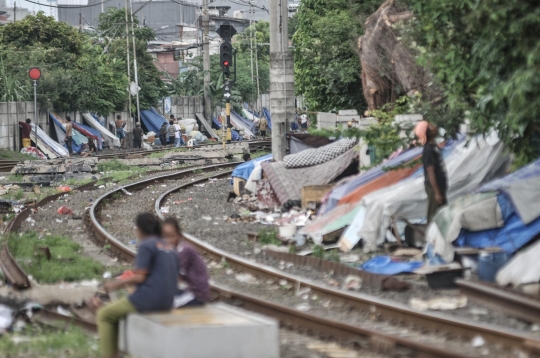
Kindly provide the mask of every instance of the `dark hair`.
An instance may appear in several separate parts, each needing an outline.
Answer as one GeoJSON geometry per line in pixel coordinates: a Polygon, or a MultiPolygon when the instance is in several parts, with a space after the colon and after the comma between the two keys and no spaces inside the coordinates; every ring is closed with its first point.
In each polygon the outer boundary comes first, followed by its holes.
{"type": "Polygon", "coordinates": [[[251,159],[251,158],[250,154],[246,153],[247,154],[243,154],[243,160],[246,161],[249,159],[251,159]]]}
{"type": "Polygon", "coordinates": [[[173,119],[172,121],[171,119],[169,122],[170,125],[173,125],[174,123],[173,119]]]}
{"type": "Polygon", "coordinates": [[[170,218],[166,218],[163,222],[163,225],[167,224],[173,226],[173,227],[177,233],[178,234],[182,234],[182,233],[178,220],[174,218],[168,217],[170,218]]]}
{"type": "Polygon", "coordinates": [[[135,223],[138,229],[140,229],[145,235],[150,236],[156,236],[161,237],[161,224],[157,217],[150,213],[141,213],[136,216],[135,223]]]}
{"type": "Polygon", "coordinates": [[[117,115],[116,119],[117,117],[117,119],[121,119],[121,115],[117,115]]]}
{"type": "Polygon", "coordinates": [[[31,119],[29,118],[27,118],[25,122],[27,123],[31,123],[31,119]]]}
{"type": "Polygon", "coordinates": [[[170,118],[175,118],[173,114],[172,115],[171,113],[170,118]]]}
{"type": "Polygon", "coordinates": [[[70,116],[66,116],[66,120],[69,122],[71,122],[71,120],[70,116]]]}

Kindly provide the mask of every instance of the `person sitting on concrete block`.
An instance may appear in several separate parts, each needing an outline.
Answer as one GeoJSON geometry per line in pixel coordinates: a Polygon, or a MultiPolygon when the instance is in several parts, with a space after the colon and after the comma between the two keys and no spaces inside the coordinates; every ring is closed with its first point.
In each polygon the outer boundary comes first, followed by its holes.
{"type": "Polygon", "coordinates": [[[171,309],[177,288],[177,279],[180,266],[177,254],[173,246],[166,241],[161,239],[161,225],[158,219],[151,213],[142,213],[137,216],[135,221],[138,238],[140,242],[135,262],[135,268],[132,276],[123,280],[116,280],[105,283],[105,289],[108,293],[130,285],[136,285],[135,291],[127,297],[122,298],[99,309],[97,315],[97,321],[101,352],[103,357],[108,358],[117,357],[118,351],[118,324],[121,319],[126,317],[129,313],[140,312],[167,311],[171,309]]]}
{"type": "Polygon", "coordinates": [[[209,301],[210,291],[208,271],[205,264],[195,249],[187,244],[182,239],[182,233],[178,221],[173,218],[166,218],[163,224],[163,238],[170,244],[176,247],[180,261],[180,265],[179,278],[187,285],[187,289],[178,291],[174,299],[174,308],[184,307],[199,306],[203,305],[209,301]]]}

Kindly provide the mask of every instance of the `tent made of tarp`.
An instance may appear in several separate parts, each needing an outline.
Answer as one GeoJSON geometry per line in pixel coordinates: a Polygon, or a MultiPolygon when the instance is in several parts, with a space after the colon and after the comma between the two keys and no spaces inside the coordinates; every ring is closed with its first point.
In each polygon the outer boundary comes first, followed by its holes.
{"type": "Polygon", "coordinates": [[[120,141],[116,136],[103,126],[101,124],[97,119],[93,117],[90,113],[86,112],[87,113],[83,113],[83,117],[87,124],[95,129],[101,133],[103,139],[105,139],[110,143],[111,143],[116,147],[120,147],[120,141]]]}
{"type": "Polygon", "coordinates": [[[164,117],[160,114],[153,108],[148,109],[150,110],[143,110],[139,113],[141,113],[141,119],[144,125],[148,130],[158,134],[160,129],[164,123],[168,123],[164,117]]]}
{"type": "Polygon", "coordinates": [[[100,150],[102,149],[103,141],[102,137],[98,130],[95,129],[83,124],[79,123],[73,123],[73,126],[80,132],[88,138],[91,139],[89,138],[96,140],[97,144],[97,148],[100,150]]]}
{"type": "MultiPolygon", "coordinates": [[[[240,136],[238,132],[233,129],[231,129],[231,140],[234,141],[242,141],[242,137],[240,136]]],[[[212,117],[212,127],[218,130],[221,130],[222,126],[220,122],[214,117],[212,117]]]]}
{"type": "Polygon", "coordinates": [[[244,130],[245,137],[248,138],[255,137],[254,130],[255,132],[255,125],[251,122],[247,120],[240,115],[236,112],[235,111],[231,111],[231,113],[230,117],[231,123],[234,127],[244,130]]]}
{"type": "Polygon", "coordinates": [[[270,130],[272,130],[272,124],[270,111],[267,108],[263,107],[262,112],[264,113],[262,113],[267,122],[268,128],[270,130]]]}
{"type": "Polygon", "coordinates": [[[232,177],[238,177],[247,180],[254,169],[256,163],[260,163],[270,161],[272,160],[272,154],[268,154],[268,155],[263,156],[249,161],[241,164],[235,167],[234,171],[233,169],[232,177]]]}
{"type": "Polygon", "coordinates": [[[210,136],[215,139],[219,139],[219,137],[214,131],[209,123],[207,122],[202,113],[196,113],[197,118],[202,124],[210,136]]]}
{"type": "MultiPolygon", "coordinates": [[[[389,187],[374,192],[364,197],[359,204],[366,208],[364,213],[360,213],[354,218],[355,225],[349,226],[339,241],[340,248],[345,251],[352,249],[360,239],[364,239],[364,250],[372,251],[383,242],[389,225],[392,219],[407,219],[412,220],[425,218],[427,210],[427,197],[424,186],[424,180],[423,176],[407,179],[389,187]]],[[[474,190],[480,185],[504,174],[510,162],[504,146],[494,132],[485,137],[477,137],[469,141],[458,144],[445,161],[449,180],[448,199],[450,203],[459,197],[474,190]]]]}
{"type": "Polygon", "coordinates": [[[55,141],[51,138],[40,128],[33,123],[31,123],[32,130],[30,134],[31,140],[36,143],[38,148],[46,155],[51,159],[69,156],[68,150],[55,141]],[[36,130],[37,132],[37,139],[36,136],[36,130]]]}
{"type": "Polygon", "coordinates": [[[284,162],[264,163],[260,164],[270,183],[274,192],[282,205],[291,202],[300,201],[301,197],[301,191],[304,186],[328,184],[341,175],[353,162],[358,155],[358,151],[353,147],[344,153],[333,159],[326,162],[308,167],[290,168],[286,168],[284,162]]]}
{"type": "MultiPolygon", "coordinates": [[[[49,115],[53,122],[55,129],[58,141],[62,145],[67,149],[67,146],[65,142],[65,135],[66,129],[64,124],[55,113],[50,112],[49,115]]],[[[72,126],[72,150],[76,153],[80,153],[83,144],[87,144],[89,140],[72,126]]]]}

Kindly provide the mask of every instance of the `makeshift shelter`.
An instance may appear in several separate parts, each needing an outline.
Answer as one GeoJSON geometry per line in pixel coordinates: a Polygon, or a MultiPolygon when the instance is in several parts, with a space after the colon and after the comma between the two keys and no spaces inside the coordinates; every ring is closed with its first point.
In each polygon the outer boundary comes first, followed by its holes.
{"type": "Polygon", "coordinates": [[[271,132],[272,128],[272,124],[270,111],[267,108],[263,107],[262,112],[263,116],[266,120],[267,122],[268,128],[271,132]]]}
{"type": "MultiPolygon", "coordinates": [[[[301,201],[301,191],[304,186],[328,184],[341,175],[353,162],[357,158],[358,154],[356,149],[352,147],[336,157],[329,156],[329,160],[320,164],[319,154],[313,153],[314,163],[319,163],[315,165],[290,168],[286,167],[286,161],[271,163],[262,163],[261,166],[269,181],[274,192],[282,205],[286,205],[289,202],[301,201]]],[[[325,151],[326,146],[318,149],[321,155],[326,156],[325,151]]]]}
{"type": "Polygon", "coordinates": [[[517,253],[506,265],[499,270],[496,276],[496,282],[503,287],[511,284],[515,286],[532,283],[538,283],[540,280],[540,260],[538,259],[540,256],[540,239],[533,244],[521,252],[517,253]]]}
{"type": "Polygon", "coordinates": [[[220,139],[218,135],[214,132],[210,124],[207,122],[202,113],[196,113],[197,118],[202,124],[210,136],[215,139],[220,139]]]}
{"type": "Polygon", "coordinates": [[[140,111],[141,115],[141,120],[144,125],[148,131],[151,131],[158,134],[161,127],[163,123],[168,123],[162,115],[157,112],[153,107],[148,110],[144,110],[140,111]]]}
{"type": "MultiPolygon", "coordinates": [[[[54,113],[50,112],[49,115],[53,123],[55,130],[58,142],[62,145],[67,149],[67,145],[65,143],[65,136],[66,130],[64,122],[68,122],[62,120],[59,116],[54,113]]],[[[75,153],[80,153],[83,144],[88,144],[88,139],[76,129],[72,121],[72,136],[73,140],[72,144],[72,148],[75,153]]]]}
{"type": "Polygon", "coordinates": [[[33,142],[36,143],[38,148],[46,155],[51,159],[69,156],[68,150],[55,141],[51,138],[40,128],[33,123],[30,123],[32,130],[30,134],[30,137],[33,142]]]}
{"type": "Polygon", "coordinates": [[[463,246],[479,248],[492,247],[498,247],[502,249],[508,254],[512,254],[525,245],[532,239],[540,233],[540,167],[540,160],[537,161],[511,174],[482,186],[476,193],[462,197],[453,203],[440,210],[427,230],[426,237],[429,245],[433,248],[432,253],[444,261],[448,262],[453,260],[454,253],[453,246],[463,246]]]}
{"type": "MultiPolygon", "coordinates": [[[[375,250],[377,246],[383,242],[389,225],[393,219],[405,219],[412,220],[425,218],[427,209],[427,197],[424,186],[424,180],[423,176],[408,179],[365,196],[359,204],[366,209],[360,211],[339,241],[340,248],[345,251],[352,249],[360,239],[364,239],[364,250],[368,252],[375,250]]],[[[510,162],[509,157],[504,153],[505,147],[494,132],[485,138],[480,136],[469,141],[458,144],[448,157],[446,161],[447,174],[449,180],[448,199],[450,203],[454,201],[459,197],[476,189],[479,185],[502,175],[506,170],[510,162]]]]}
{"type": "MultiPolygon", "coordinates": [[[[231,129],[231,140],[234,141],[242,141],[242,137],[238,134],[238,132],[233,129],[231,129]]],[[[222,126],[220,122],[214,117],[212,119],[212,127],[216,129],[221,130],[222,126]]]]}
{"type": "Polygon", "coordinates": [[[283,161],[286,168],[296,168],[313,166],[333,160],[354,146],[355,146],[358,141],[356,138],[352,139],[345,138],[340,140],[318,148],[309,149],[296,154],[285,155],[283,161]]]}
{"type": "Polygon", "coordinates": [[[264,156],[245,162],[236,166],[231,175],[233,177],[238,177],[247,180],[251,174],[254,169],[256,164],[261,164],[260,163],[272,160],[272,153],[264,156]]]}
{"type": "Polygon", "coordinates": [[[234,111],[231,111],[230,120],[232,125],[237,128],[244,130],[245,137],[246,139],[250,139],[251,137],[255,137],[254,130],[255,132],[255,127],[253,123],[245,119],[240,115],[234,111]]]}
{"type": "Polygon", "coordinates": [[[288,137],[289,141],[289,154],[296,154],[307,149],[311,149],[318,148],[325,145],[332,143],[332,140],[328,139],[327,137],[314,135],[305,133],[289,133],[287,137],[288,137]]]}
{"type": "Polygon", "coordinates": [[[97,130],[83,124],[79,123],[73,123],[73,127],[77,129],[80,133],[84,135],[88,138],[91,139],[96,140],[98,150],[101,150],[102,148],[103,143],[103,139],[101,135],[97,130]]]}
{"type": "Polygon", "coordinates": [[[86,112],[87,113],[83,113],[83,117],[87,124],[96,130],[101,134],[103,139],[105,139],[110,143],[111,143],[116,147],[120,147],[120,141],[116,136],[103,126],[101,124],[97,119],[93,117],[90,113],[86,112]]]}

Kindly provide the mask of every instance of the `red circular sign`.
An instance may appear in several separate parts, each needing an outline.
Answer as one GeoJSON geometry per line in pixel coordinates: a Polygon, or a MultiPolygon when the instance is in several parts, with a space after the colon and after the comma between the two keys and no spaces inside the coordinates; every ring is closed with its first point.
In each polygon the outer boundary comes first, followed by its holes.
{"type": "Polygon", "coordinates": [[[29,77],[33,80],[38,80],[41,76],[41,72],[39,68],[35,67],[29,70],[29,77]]]}

